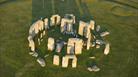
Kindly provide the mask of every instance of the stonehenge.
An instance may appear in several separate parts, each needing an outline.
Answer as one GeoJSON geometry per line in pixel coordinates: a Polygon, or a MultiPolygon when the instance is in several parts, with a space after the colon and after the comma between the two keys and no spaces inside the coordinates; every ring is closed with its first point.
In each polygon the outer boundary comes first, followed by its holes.
{"type": "MultiPolygon", "coordinates": [[[[105,40],[103,37],[110,34],[108,31],[101,31],[102,27],[99,25],[96,26],[96,24],[94,20],[91,20],[87,22],[80,20],[77,27],[78,27],[78,30],[75,29],[74,26],[76,24],[76,20],[74,15],[72,14],[65,14],[64,18],[57,14],[53,15],[49,18],[40,19],[35,22],[30,26],[28,38],[29,46],[30,50],[29,54],[38,59],[36,61],[43,67],[47,66],[46,65],[45,58],[49,56],[49,54],[47,54],[41,58],[38,52],[36,42],[38,42],[39,47],[41,43],[44,40],[46,40],[42,38],[50,31],[48,30],[55,31],[53,30],[49,29],[54,27],[52,26],[58,26],[53,28],[55,28],[59,27],[59,33],[68,35],[71,34],[70,37],[68,37],[66,41],[64,39],[60,38],[55,38],[51,36],[49,37],[48,38],[46,42],[47,43],[45,47],[46,47],[46,52],[49,51],[50,51],[49,53],[53,53],[54,51],[53,60],[53,65],[57,66],[61,66],[60,65],[64,68],[67,68],[70,63],[69,63],[70,61],[68,60],[71,60],[72,68],[76,68],[77,66],[77,57],[83,53],[83,50],[89,50],[92,48],[99,48],[103,46],[105,46],[103,53],[104,55],[108,55],[110,50],[110,45],[107,41],[106,43],[105,40]],[[62,53],[65,53],[63,56],[62,53]]],[[[87,70],[96,72],[101,70],[100,69],[100,68],[95,65],[94,66],[88,67],[87,70]]],[[[90,57],[91,59],[95,59],[97,57],[90,57]]]]}

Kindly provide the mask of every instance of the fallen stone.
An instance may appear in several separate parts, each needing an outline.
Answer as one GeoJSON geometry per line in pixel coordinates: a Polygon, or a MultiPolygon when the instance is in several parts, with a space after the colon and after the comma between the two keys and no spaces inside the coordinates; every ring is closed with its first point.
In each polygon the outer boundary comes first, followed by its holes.
{"type": "Polygon", "coordinates": [[[38,58],[37,61],[42,67],[46,67],[44,66],[46,65],[44,59],[40,58],[38,58]]]}

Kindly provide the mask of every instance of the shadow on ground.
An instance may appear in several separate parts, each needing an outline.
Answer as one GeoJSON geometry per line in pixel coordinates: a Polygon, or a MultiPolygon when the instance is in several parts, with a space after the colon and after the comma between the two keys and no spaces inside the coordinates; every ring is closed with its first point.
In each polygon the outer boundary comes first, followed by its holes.
{"type": "Polygon", "coordinates": [[[17,0],[7,0],[0,2],[0,6],[8,3],[16,1],[17,0]]]}
{"type": "Polygon", "coordinates": [[[85,20],[84,19],[86,20],[84,21],[88,21],[94,18],[91,16],[91,15],[87,5],[85,2],[86,1],[80,0],[79,1],[79,2],[81,6],[83,12],[83,16],[82,14],[81,19],[85,20]]]}

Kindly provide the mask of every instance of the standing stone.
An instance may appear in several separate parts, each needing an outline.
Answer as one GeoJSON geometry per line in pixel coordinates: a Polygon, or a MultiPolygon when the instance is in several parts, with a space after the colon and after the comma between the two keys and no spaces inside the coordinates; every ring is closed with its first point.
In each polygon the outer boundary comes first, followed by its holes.
{"type": "Polygon", "coordinates": [[[35,44],[33,40],[30,40],[29,42],[29,46],[31,49],[31,51],[35,51],[35,44]]]}
{"type": "Polygon", "coordinates": [[[67,47],[67,54],[71,54],[75,52],[75,48],[74,50],[75,44],[73,43],[75,43],[73,38],[69,38],[68,40],[67,47]]]}
{"type": "Polygon", "coordinates": [[[89,50],[91,46],[91,35],[90,33],[87,41],[87,50],[89,50]]]}
{"type": "Polygon", "coordinates": [[[40,38],[38,38],[38,45],[42,44],[41,43],[40,38]]]}
{"type": "Polygon", "coordinates": [[[87,22],[80,21],[79,23],[79,27],[78,34],[82,36],[85,36],[87,39],[90,33],[92,32],[90,31],[94,29],[94,21],[90,21],[90,23],[85,23],[87,22]]]}
{"type": "Polygon", "coordinates": [[[86,23],[82,21],[79,22],[79,27],[78,34],[82,36],[83,36],[85,25],[86,27],[86,23]]]}
{"type": "Polygon", "coordinates": [[[62,60],[62,66],[63,68],[67,68],[68,66],[68,58],[67,57],[63,57],[62,60]]]}
{"type": "Polygon", "coordinates": [[[101,28],[99,24],[98,26],[97,24],[96,31],[99,32],[101,28]]]}
{"type": "Polygon", "coordinates": [[[53,51],[55,47],[55,43],[54,38],[49,37],[48,40],[48,46],[47,44],[48,50],[53,51]]]}
{"type": "Polygon", "coordinates": [[[83,42],[83,40],[78,38],[76,38],[75,41],[75,54],[82,54],[83,42]]]}
{"type": "Polygon", "coordinates": [[[39,31],[45,30],[44,29],[44,22],[42,20],[38,20],[37,23],[38,23],[38,27],[39,31]]]}
{"type": "Polygon", "coordinates": [[[86,26],[86,32],[84,36],[87,38],[88,38],[91,33],[90,25],[88,23],[86,26]]]}
{"type": "Polygon", "coordinates": [[[62,18],[58,15],[54,15],[49,19],[51,20],[50,23],[51,26],[58,25],[60,24],[60,19],[62,18]]]}
{"type": "Polygon", "coordinates": [[[75,56],[72,61],[72,67],[75,68],[77,67],[77,58],[75,56]]]}
{"type": "Polygon", "coordinates": [[[65,33],[69,34],[73,33],[73,23],[74,25],[76,21],[75,20],[75,16],[72,14],[67,14],[63,17],[65,18],[62,18],[61,23],[61,33],[65,32],[65,33]]]}
{"type": "Polygon", "coordinates": [[[90,27],[93,31],[95,27],[95,21],[91,20],[90,23],[90,27]]]}
{"type": "Polygon", "coordinates": [[[48,18],[45,18],[44,21],[45,30],[49,29],[48,18]]]}
{"type": "Polygon", "coordinates": [[[82,52],[83,44],[83,40],[78,38],[70,38],[68,39],[67,50],[67,54],[73,54],[73,53],[77,54],[81,54],[82,52]]]}
{"type": "Polygon", "coordinates": [[[66,29],[66,26],[65,28],[66,24],[65,19],[63,17],[61,21],[61,27],[60,25],[61,28],[60,29],[62,34],[66,29]]]}
{"type": "Polygon", "coordinates": [[[58,55],[54,55],[53,60],[53,64],[58,66],[60,61],[59,58],[59,56],[58,55]]]}

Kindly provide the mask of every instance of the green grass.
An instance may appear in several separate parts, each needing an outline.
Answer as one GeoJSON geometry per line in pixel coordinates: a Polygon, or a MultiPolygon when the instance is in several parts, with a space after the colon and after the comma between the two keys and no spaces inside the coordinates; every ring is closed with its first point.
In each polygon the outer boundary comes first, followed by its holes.
{"type": "Polygon", "coordinates": [[[137,12],[138,14],[137,10],[131,9],[128,7],[126,7],[116,6],[111,9],[111,10],[114,15],[123,16],[138,16],[137,12]]]}
{"type": "MultiPolygon", "coordinates": [[[[132,8],[132,7],[116,3],[105,0],[101,1],[97,0],[82,0],[81,2],[78,0],[64,0],[66,1],[62,2],[59,0],[52,0],[55,1],[49,0],[45,0],[44,9],[42,4],[42,0],[32,0],[18,0],[14,1],[11,1],[4,4],[0,5],[0,57],[0,77],[136,77],[138,76],[137,72],[138,66],[137,67],[138,62],[135,60],[138,58],[137,53],[138,55],[138,42],[137,44],[138,35],[137,37],[138,31],[138,9],[132,8]],[[28,53],[29,52],[27,39],[29,27],[30,27],[31,23],[42,17],[48,17],[48,18],[53,14],[58,14],[62,16],[67,13],[73,13],[77,18],[77,22],[80,20],[86,20],[93,19],[97,22],[96,23],[107,29],[110,33],[111,34],[103,39],[108,40],[111,44],[111,51],[109,55],[104,57],[102,49],[92,49],[88,51],[84,50],[83,54],[79,56],[78,57],[78,68],[74,69],[70,67],[66,69],[61,68],[61,66],[57,67],[53,65],[52,64],[52,58],[53,54],[50,54],[50,56],[46,58],[46,60],[47,64],[45,68],[39,67],[41,66],[37,63],[35,58],[31,57],[28,53]],[[96,73],[87,71],[86,66],[89,62],[89,61],[88,57],[92,55],[96,55],[96,62],[99,66],[102,70],[96,73]],[[51,4],[56,4],[54,5],[51,4]],[[83,13],[80,12],[82,11],[83,13]]],[[[68,38],[57,33],[58,32],[58,28],[56,26],[56,30],[53,32],[51,31],[46,35],[50,36],[55,36],[53,37],[57,38],[60,36],[64,38],[64,40],[68,38]]],[[[41,46],[40,45],[41,54],[44,55],[44,53],[50,53],[44,49],[46,49],[46,42],[47,36],[43,38],[45,39],[41,46]]],[[[133,3],[128,0],[119,0],[132,6],[137,7],[137,0],[133,0],[133,3]]],[[[78,24],[76,24],[75,26],[76,30],[78,28],[78,24]]]]}

